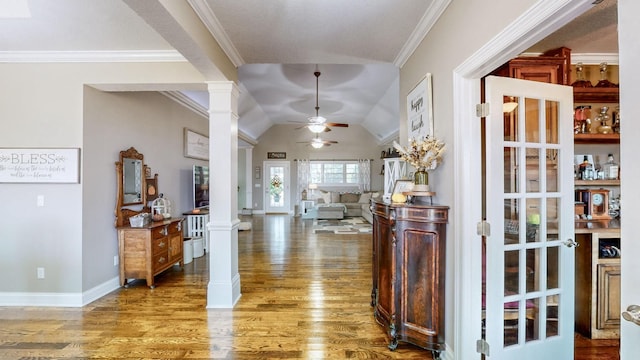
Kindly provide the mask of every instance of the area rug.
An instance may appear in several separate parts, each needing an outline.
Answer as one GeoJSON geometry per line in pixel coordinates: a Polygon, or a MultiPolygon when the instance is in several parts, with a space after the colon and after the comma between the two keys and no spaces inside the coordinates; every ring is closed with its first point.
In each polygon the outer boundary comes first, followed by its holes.
{"type": "Polygon", "coordinates": [[[338,219],[314,220],[313,225],[313,233],[318,234],[349,234],[372,233],[372,225],[369,223],[362,217],[350,217],[352,218],[338,219]]]}

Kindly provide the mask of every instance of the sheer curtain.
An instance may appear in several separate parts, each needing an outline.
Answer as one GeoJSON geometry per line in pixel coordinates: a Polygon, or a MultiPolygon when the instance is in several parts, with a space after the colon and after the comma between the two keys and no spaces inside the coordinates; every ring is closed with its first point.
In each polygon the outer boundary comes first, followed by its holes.
{"type": "Polygon", "coordinates": [[[371,174],[370,170],[371,160],[369,159],[358,159],[359,173],[359,187],[361,192],[370,191],[371,174]]]}
{"type": "Polygon", "coordinates": [[[297,193],[296,197],[299,203],[302,199],[302,192],[308,188],[310,177],[310,161],[307,159],[299,159],[297,162],[297,193]]]}

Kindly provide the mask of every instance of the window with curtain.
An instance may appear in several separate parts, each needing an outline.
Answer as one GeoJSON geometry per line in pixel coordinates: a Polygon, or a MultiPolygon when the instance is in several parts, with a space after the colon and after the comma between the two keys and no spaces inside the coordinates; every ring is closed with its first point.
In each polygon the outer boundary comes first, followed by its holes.
{"type": "Polygon", "coordinates": [[[313,160],[309,162],[309,183],[314,183],[323,186],[352,185],[358,186],[361,191],[366,191],[370,190],[370,160],[366,159],[360,160],[341,160],[327,161],[313,160]]]}
{"type": "Polygon", "coordinates": [[[310,183],[315,183],[321,185],[359,185],[359,167],[357,161],[310,161],[310,183]]]}

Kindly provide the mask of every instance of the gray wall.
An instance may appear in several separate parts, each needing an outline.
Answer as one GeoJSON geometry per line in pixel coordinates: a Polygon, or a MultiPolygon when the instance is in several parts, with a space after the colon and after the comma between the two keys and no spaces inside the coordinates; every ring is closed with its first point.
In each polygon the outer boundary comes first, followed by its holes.
{"type": "Polygon", "coordinates": [[[192,165],[208,165],[206,161],[183,157],[183,131],[185,127],[203,134],[208,134],[208,120],[196,114],[158,92],[103,92],[86,86],[84,98],[84,163],[85,175],[83,193],[84,224],[83,229],[83,289],[92,288],[109,277],[118,276],[117,267],[113,267],[113,256],[118,255],[117,234],[113,225],[116,188],[115,162],[119,159],[119,152],[133,146],[144,155],[144,163],[150,167],[152,175],[158,173],[158,191],[172,203],[172,216],[181,216],[182,212],[192,209],[192,165]]]}
{"type": "MultiPolygon", "coordinates": [[[[77,303],[79,296],[96,284],[109,283],[116,275],[116,269],[113,265],[113,256],[116,252],[113,225],[115,181],[114,163],[117,159],[117,152],[124,146],[143,146],[127,140],[129,125],[102,133],[90,133],[91,127],[97,125],[84,121],[85,111],[84,97],[86,84],[114,84],[120,88],[130,84],[155,84],[165,89],[181,89],[188,83],[204,87],[202,76],[188,63],[48,64],[2,64],[0,66],[0,117],[2,124],[0,143],[2,147],[53,147],[81,149],[81,180],[79,184],[0,184],[0,269],[11,275],[0,278],[0,301],[30,303],[43,294],[57,294],[61,301],[77,303]],[[36,267],[45,267],[46,279],[36,279],[36,267]],[[37,208],[36,200],[42,194],[46,206],[37,208]],[[82,196],[90,194],[91,198],[84,200],[82,196]]],[[[161,172],[163,159],[153,156],[153,150],[145,148],[138,149],[150,157],[149,162],[160,174],[160,188],[170,190],[162,183],[169,185],[161,172]]],[[[102,107],[96,112],[101,112],[104,118],[120,116],[114,108],[102,107]]],[[[143,112],[134,112],[128,120],[132,121],[143,116],[143,112]]],[[[144,131],[155,135],[160,131],[148,125],[144,131]]]]}

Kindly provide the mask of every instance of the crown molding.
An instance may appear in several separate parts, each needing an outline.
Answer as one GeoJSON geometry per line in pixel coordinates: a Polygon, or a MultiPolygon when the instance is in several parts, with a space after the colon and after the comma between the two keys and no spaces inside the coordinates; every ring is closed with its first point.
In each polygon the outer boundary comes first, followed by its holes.
{"type": "Polygon", "coordinates": [[[190,5],[217,42],[236,68],[246,63],[245,62],[240,54],[233,44],[223,27],[206,1],[202,0],[186,0],[190,5]]]}
{"type": "Polygon", "coordinates": [[[392,143],[393,141],[398,139],[399,137],[399,130],[396,130],[394,131],[383,138],[380,138],[378,141],[378,145],[384,145],[392,143]]]}
{"type": "MultiPolygon", "coordinates": [[[[209,117],[208,111],[205,107],[200,104],[179,91],[162,91],[161,94],[165,96],[205,119],[208,121],[209,117]]],[[[253,138],[244,132],[238,129],[238,139],[245,141],[250,146],[254,146],[258,143],[256,139],[253,138]]]]}
{"type": "Polygon", "coordinates": [[[408,40],[405,43],[393,62],[393,64],[401,68],[402,68],[407,61],[420,44],[451,2],[453,0],[434,0],[427,10],[418,24],[414,29],[408,40]]]}
{"type": "Polygon", "coordinates": [[[142,50],[128,51],[123,51],[0,51],[0,62],[5,63],[58,63],[69,62],[84,63],[107,62],[184,62],[188,61],[177,51],[173,50],[142,50]]]}
{"type": "Polygon", "coordinates": [[[183,93],[178,91],[161,91],[160,93],[165,96],[179,104],[185,107],[196,114],[206,119],[209,119],[209,115],[206,108],[183,93]]]}

